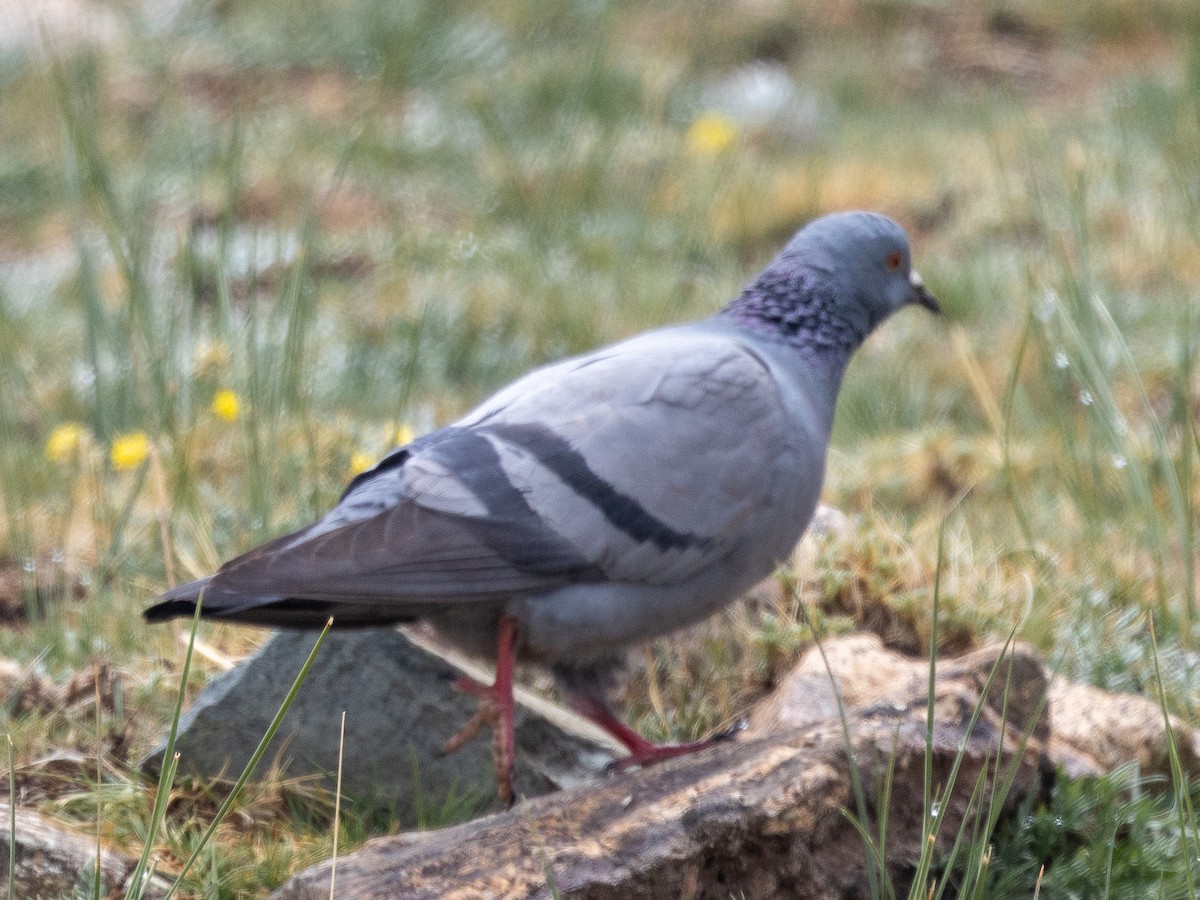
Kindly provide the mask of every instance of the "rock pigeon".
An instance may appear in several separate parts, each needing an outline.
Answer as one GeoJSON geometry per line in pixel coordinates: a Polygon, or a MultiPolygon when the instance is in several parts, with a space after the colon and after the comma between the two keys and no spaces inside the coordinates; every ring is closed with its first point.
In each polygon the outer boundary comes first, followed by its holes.
{"type": "Polygon", "coordinates": [[[911,264],[907,236],[893,220],[871,212],[845,212],[820,217],[801,229],[762,273],[720,311],[706,320],[660,329],[533,371],[493,396],[464,418],[399,448],[350,482],[336,506],[322,519],[235,558],[207,577],[168,591],[144,615],[152,621],[192,615],[199,601],[203,617],[279,627],[364,627],[425,620],[450,644],[496,663],[493,685],[461,679],[458,686],[478,696],[481,711],[445,748],[451,751],[491,723],[500,795],[511,801],[514,754],[512,680],[515,661],[549,666],[569,703],[628,747],[632,764],[644,764],[698,750],[710,741],[653,745],[612,714],[604,698],[625,648],[698,622],[734,600],[788,557],[807,526],[818,502],[837,394],[849,358],[876,326],[906,304],[940,310],[911,264]]]}

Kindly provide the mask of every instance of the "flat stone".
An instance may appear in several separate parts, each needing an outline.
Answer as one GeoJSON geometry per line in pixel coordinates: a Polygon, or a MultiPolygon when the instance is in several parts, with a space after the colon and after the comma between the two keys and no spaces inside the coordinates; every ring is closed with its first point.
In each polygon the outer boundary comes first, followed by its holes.
{"type": "MultiPolygon", "coordinates": [[[[80,834],[57,825],[34,812],[18,809],[15,813],[15,832],[12,828],[13,812],[7,804],[0,804],[0,857],[5,871],[0,872],[0,895],[26,898],[90,896],[97,860],[95,836],[80,834]],[[16,860],[11,885],[7,870],[10,847],[16,860]]],[[[105,845],[99,852],[100,895],[106,897],[127,896],[132,890],[131,879],[136,869],[137,860],[105,845]]],[[[153,900],[166,896],[170,883],[160,876],[147,875],[142,886],[144,900],[153,900]]]]}
{"type": "Polygon", "coordinates": [[[1133,761],[1144,775],[1171,776],[1170,746],[1173,742],[1180,765],[1190,779],[1200,773],[1200,733],[1174,714],[1167,720],[1159,703],[1153,697],[1113,693],[1088,685],[1071,682],[1056,675],[1050,682],[1049,697],[1053,726],[1049,750],[1051,759],[1073,777],[1104,774],[1133,761]]]}
{"type": "MultiPolygon", "coordinates": [[[[848,809],[857,809],[856,792],[862,791],[869,823],[886,822],[886,851],[869,866],[898,895],[910,892],[915,861],[932,841],[936,857],[944,860],[963,830],[984,816],[1010,817],[1043,787],[1040,752],[1015,724],[981,697],[972,678],[939,678],[934,689],[935,719],[932,734],[927,734],[928,687],[900,685],[890,701],[847,713],[845,724],[830,718],[800,728],[781,726],[759,738],[724,741],[693,754],[533,800],[513,810],[433,832],[380,837],[336,861],[336,896],[441,900],[445,898],[572,898],[576,900],[657,900],[663,898],[722,900],[732,897],[820,900],[867,896],[869,880],[862,835],[848,809]],[[939,792],[940,811],[932,824],[923,814],[926,765],[939,792]]],[[[272,895],[273,900],[322,900],[330,896],[335,866],[331,860],[297,874],[272,895]]],[[[1037,666],[1012,665],[1014,681],[1045,683],[1037,666]]]]}
{"type": "MultiPolygon", "coordinates": [[[[1045,750],[1048,761],[1071,777],[1101,776],[1133,761],[1144,774],[1170,775],[1169,743],[1172,739],[1180,764],[1191,778],[1200,772],[1200,731],[1173,715],[1167,721],[1158,702],[1150,697],[1113,693],[1088,685],[1071,682],[1044,669],[1034,649],[1018,642],[1008,648],[994,644],[953,659],[937,661],[937,681],[947,684],[957,682],[980,695],[994,668],[997,676],[984,700],[1016,727],[1026,729],[1045,750]],[[1002,653],[1006,663],[997,669],[1002,653]]],[[[759,703],[750,715],[746,737],[767,735],[780,728],[803,727],[839,716],[838,699],[846,712],[891,702],[901,695],[917,696],[928,684],[929,660],[908,657],[887,648],[875,634],[858,633],[824,642],[823,653],[814,646],[802,656],[772,694],[759,703]]]]}
{"type": "MultiPolygon", "coordinates": [[[[462,670],[395,630],[330,632],[260,766],[260,775],[274,762],[289,776],[317,775],[332,789],[337,772],[341,713],[346,713],[342,785],[344,798],[392,811],[403,824],[415,824],[449,805],[465,804],[477,811],[499,808],[489,727],[455,753],[442,756],[440,749],[477,711],[477,700],[450,687],[462,670]]],[[[207,685],[182,718],[176,744],[182,772],[235,779],[242,771],[284,699],[316,638],[312,632],[278,632],[251,657],[207,685]]],[[[616,749],[576,726],[577,717],[519,691],[515,727],[517,763],[514,784],[517,796],[533,797],[596,778],[615,757],[616,749]]],[[[162,765],[165,741],[143,760],[143,769],[156,772],[162,765]]]]}
{"type": "MultiPolygon", "coordinates": [[[[876,634],[856,633],[827,641],[806,651],[770,695],[762,700],[750,714],[746,737],[765,735],[778,728],[805,726],[839,717],[839,697],[843,711],[868,708],[881,703],[906,702],[928,690],[929,659],[911,658],[887,648],[876,634]]],[[[1047,679],[1036,651],[1023,643],[1008,646],[990,645],[952,659],[938,660],[936,671],[937,683],[947,686],[956,684],[977,695],[1011,726],[1044,744],[1050,736],[1050,722],[1046,715],[1047,679]],[[993,684],[988,692],[983,689],[994,670],[993,684]]]]}

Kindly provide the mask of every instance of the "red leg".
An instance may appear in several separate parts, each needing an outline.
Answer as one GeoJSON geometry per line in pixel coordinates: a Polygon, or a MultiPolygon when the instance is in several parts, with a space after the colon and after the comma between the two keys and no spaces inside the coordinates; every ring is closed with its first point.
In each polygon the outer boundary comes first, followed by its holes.
{"type": "Polygon", "coordinates": [[[498,622],[497,660],[495,681],[490,687],[465,676],[456,679],[452,687],[480,698],[480,708],[474,717],[442,747],[442,753],[452,753],[476,736],[486,722],[493,728],[493,750],[498,788],[501,798],[511,805],[514,798],[512,780],[515,761],[513,675],[517,630],[517,620],[503,615],[498,622]]]}
{"type": "Polygon", "coordinates": [[[608,732],[630,751],[630,756],[616,761],[613,765],[617,769],[646,765],[699,751],[732,736],[739,728],[720,733],[710,738],[694,742],[656,744],[644,738],[622,721],[599,699],[587,695],[570,693],[566,698],[574,710],[608,732]]]}

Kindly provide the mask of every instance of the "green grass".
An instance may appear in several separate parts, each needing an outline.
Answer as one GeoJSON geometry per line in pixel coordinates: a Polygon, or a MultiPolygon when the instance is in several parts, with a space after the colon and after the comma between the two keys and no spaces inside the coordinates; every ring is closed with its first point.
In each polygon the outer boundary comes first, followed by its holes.
{"type": "MultiPolygon", "coordinates": [[[[656,325],[702,316],[730,297],[809,215],[846,206],[880,208],[910,228],[916,262],[949,313],[941,323],[907,312],[873,338],[852,364],[838,412],[825,499],[852,516],[851,534],[830,539],[769,598],[648,650],[626,708],[650,736],[689,738],[738,717],[818,634],[872,626],[893,646],[924,655],[1018,634],[1061,662],[1063,674],[1111,689],[1148,693],[1195,725],[1200,684],[1197,596],[1197,325],[1200,321],[1200,16],[1184,0],[992,3],[975,18],[904,0],[804,9],[670,3],[459,3],[257,0],[187,6],[164,26],[132,16],[120,45],[51,44],[49,56],[10,50],[0,57],[0,493],[0,653],[64,681],[102,661],[120,676],[100,709],[2,710],[19,770],[54,747],[103,758],[105,774],[40,792],[29,802],[129,850],[175,873],[197,848],[222,798],[201,785],[179,787],[164,812],[132,763],[168,728],[180,682],[179,630],[143,626],[139,611],[156,592],[323,511],[361,460],[390,450],[401,425],[422,432],[445,423],[527,368],[656,325]],[[757,62],[784,70],[815,117],[800,131],[769,124],[738,126],[731,146],[697,150],[688,130],[732,71],[757,62]],[[146,454],[113,460],[114,441],[144,434],[146,454]],[[223,389],[240,399],[234,422],[211,408],[223,389]],[[937,634],[929,619],[939,570],[937,634]]],[[[1042,863],[1041,896],[1175,896],[1191,875],[1189,786],[1146,784],[1127,771],[1093,783],[1060,783],[1049,803],[997,828],[984,875],[970,875],[971,896],[1031,895],[1042,863]]],[[[259,895],[328,852],[332,801],[309,785],[249,785],[184,884],[199,896],[259,895]]],[[[341,852],[395,824],[342,809],[341,852]]],[[[259,634],[202,624],[203,641],[233,656],[249,651],[259,634]]],[[[434,821],[467,813],[454,798],[427,798],[434,821]]],[[[189,697],[212,675],[198,660],[182,685],[189,697]]],[[[957,856],[978,873],[987,848],[976,841],[957,856]]]]}

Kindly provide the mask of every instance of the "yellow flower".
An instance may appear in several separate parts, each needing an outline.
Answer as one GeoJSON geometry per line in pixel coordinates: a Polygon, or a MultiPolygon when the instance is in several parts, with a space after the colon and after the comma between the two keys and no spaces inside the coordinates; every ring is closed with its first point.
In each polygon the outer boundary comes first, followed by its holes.
{"type": "Polygon", "coordinates": [[[350,462],[350,471],[352,475],[357,475],[373,467],[376,461],[374,456],[362,450],[358,450],[352,454],[350,462]]]}
{"type": "Polygon", "coordinates": [[[216,392],[210,405],[211,412],[226,422],[233,423],[238,419],[240,406],[240,398],[233,390],[223,389],[216,392]]]}
{"type": "Polygon", "coordinates": [[[144,462],[150,451],[150,440],[144,432],[137,431],[122,435],[113,441],[110,451],[110,458],[114,467],[119,470],[128,470],[137,468],[144,462]]]}
{"type": "Polygon", "coordinates": [[[58,425],[52,432],[46,442],[44,452],[47,459],[56,463],[66,463],[73,459],[79,448],[84,432],[82,426],[72,421],[58,425]]]}
{"type": "Polygon", "coordinates": [[[415,435],[413,428],[406,423],[402,423],[397,427],[394,437],[396,446],[404,446],[414,441],[415,435]]]}
{"type": "Polygon", "coordinates": [[[694,156],[713,156],[719,154],[731,146],[737,137],[738,133],[736,124],[718,113],[708,112],[698,117],[689,128],[685,137],[685,144],[689,153],[694,156]]]}

